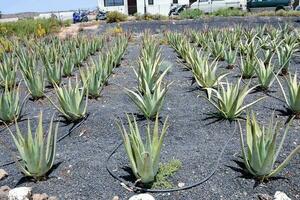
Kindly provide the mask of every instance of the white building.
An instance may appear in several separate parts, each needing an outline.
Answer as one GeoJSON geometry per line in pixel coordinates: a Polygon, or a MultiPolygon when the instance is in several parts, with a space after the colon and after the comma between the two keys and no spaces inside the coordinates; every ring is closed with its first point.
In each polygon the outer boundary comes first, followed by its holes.
{"type": "Polygon", "coordinates": [[[171,5],[172,4],[188,4],[188,6],[191,2],[195,2],[192,0],[98,0],[98,5],[101,10],[110,11],[118,11],[128,15],[132,15],[136,13],[143,14],[147,13],[151,14],[155,14],[168,15],[171,5]]]}

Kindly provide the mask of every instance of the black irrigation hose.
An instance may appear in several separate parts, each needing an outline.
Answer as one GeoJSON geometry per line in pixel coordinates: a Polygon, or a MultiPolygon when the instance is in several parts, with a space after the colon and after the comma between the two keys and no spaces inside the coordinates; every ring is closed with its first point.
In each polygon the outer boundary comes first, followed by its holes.
{"type": "Polygon", "coordinates": [[[229,143],[232,139],[236,131],[236,127],[237,127],[235,124],[235,128],[232,135],[225,144],[221,151],[217,160],[212,171],[205,177],[199,181],[195,183],[184,187],[171,189],[150,189],[138,187],[129,182],[125,183],[123,183],[125,182],[111,171],[113,170],[110,170],[108,165],[110,160],[115,153],[116,153],[119,148],[123,143],[124,142],[119,143],[112,152],[111,152],[106,161],[106,168],[110,175],[114,178],[120,182],[121,186],[122,186],[135,192],[142,192],[159,193],[163,193],[180,191],[187,190],[200,185],[204,183],[210,179],[216,172],[219,167],[221,161],[223,157],[223,155],[229,143]]]}
{"type": "MultiPolygon", "coordinates": [[[[88,113],[80,122],[73,125],[67,132],[68,133],[66,133],[59,138],[57,139],[57,143],[61,141],[68,136],[75,130],[81,126],[87,119],[89,115],[88,113]]],[[[0,167],[3,167],[11,165],[15,163],[16,161],[10,161],[6,163],[0,165],[0,167]]],[[[19,159],[16,160],[19,161],[21,160],[19,159]]]]}

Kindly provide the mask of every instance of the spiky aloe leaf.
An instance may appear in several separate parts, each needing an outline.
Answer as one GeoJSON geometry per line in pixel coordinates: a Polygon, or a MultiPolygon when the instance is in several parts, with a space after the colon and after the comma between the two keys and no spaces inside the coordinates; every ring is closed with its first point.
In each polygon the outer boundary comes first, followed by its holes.
{"type": "Polygon", "coordinates": [[[124,143],[126,152],[130,162],[132,170],[136,178],[145,184],[153,182],[158,171],[160,155],[163,141],[167,133],[168,126],[167,123],[167,118],[165,121],[161,132],[159,135],[158,123],[159,125],[158,115],[156,118],[153,130],[151,130],[149,120],[148,122],[146,138],[146,142],[144,143],[142,138],[135,118],[131,121],[127,114],[127,118],[129,126],[129,131],[127,131],[123,124],[117,123],[123,138],[124,143]]]}
{"type": "Polygon", "coordinates": [[[277,121],[274,125],[274,113],[272,116],[268,128],[263,127],[261,129],[260,126],[257,122],[255,115],[252,112],[252,117],[249,115],[247,115],[247,127],[246,131],[247,137],[247,144],[248,154],[244,151],[245,146],[243,138],[241,125],[239,123],[240,131],[241,143],[242,153],[244,160],[245,165],[249,173],[250,173],[254,176],[263,180],[267,178],[272,177],[278,174],[288,163],[300,150],[300,144],[295,148],[285,160],[274,169],[274,165],[281,150],[289,128],[291,120],[285,129],[285,130],[280,143],[278,147],[276,147],[276,143],[277,137],[279,130],[277,127],[277,121]]]}
{"type": "Polygon", "coordinates": [[[86,116],[88,99],[88,90],[84,90],[80,88],[79,89],[79,84],[77,80],[77,78],[74,87],[71,83],[70,78],[69,81],[68,86],[65,86],[61,87],[55,84],[55,90],[57,98],[58,98],[59,106],[58,106],[48,97],[47,97],[54,107],[69,121],[77,121],[85,117],[86,116]]]}
{"type": "Polygon", "coordinates": [[[19,152],[22,161],[18,161],[18,165],[25,176],[33,177],[34,179],[39,180],[45,176],[53,166],[55,158],[58,123],[54,131],[52,128],[53,124],[53,116],[50,123],[48,134],[44,140],[44,133],[42,123],[42,113],[40,113],[39,118],[38,126],[34,135],[33,136],[30,124],[30,120],[28,120],[28,130],[27,137],[24,137],[17,123],[16,124],[16,135],[9,129],[9,131],[19,152]]]}

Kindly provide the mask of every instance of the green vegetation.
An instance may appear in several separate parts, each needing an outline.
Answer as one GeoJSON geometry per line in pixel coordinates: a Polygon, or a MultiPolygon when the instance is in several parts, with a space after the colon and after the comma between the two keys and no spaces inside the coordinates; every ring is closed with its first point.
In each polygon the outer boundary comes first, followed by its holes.
{"type": "Polygon", "coordinates": [[[165,189],[169,189],[174,188],[174,185],[167,179],[172,176],[176,173],[176,172],[180,170],[182,166],[182,162],[180,160],[176,160],[174,159],[165,164],[160,164],[159,169],[155,178],[155,182],[153,183],[152,188],[157,189],[161,189],[161,188],[165,189]]]}
{"type": "Polygon", "coordinates": [[[12,136],[15,144],[20,154],[21,160],[17,162],[20,169],[24,174],[25,176],[32,177],[37,180],[40,180],[44,178],[52,167],[53,166],[56,154],[56,142],[57,138],[58,124],[56,126],[54,130],[52,126],[53,120],[53,116],[48,129],[48,133],[46,138],[44,138],[44,131],[42,121],[43,120],[42,113],[40,113],[38,121],[38,126],[34,135],[33,134],[31,128],[30,121],[28,118],[27,137],[21,130],[16,122],[16,131],[15,135],[9,128],[9,131],[12,136]]]}
{"type": "Polygon", "coordinates": [[[287,86],[288,92],[285,92],[285,91],[282,85],[278,79],[277,79],[278,81],[283,94],[287,105],[289,110],[294,114],[295,114],[297,118],[299,118],[300,112],[300,84],[297,79],[297,74],[295,74],[293,78],[290,74],[289,77],[286,81],[287,82],[287,86]]]}
{"type": "Polygon", "coordinates": [[[79,84],[76,78],[76,82],[74,86],[71,83],[70,78],[69,81],[68,86],[65,86],[61,87],[55,84],[56,85],[54,85],[59,104],[59,106],[58,106],[49,98],[48,98],[54,107],[69,121],[77,121],[85,117],[87,111],[88,95],[88,91],[86,91],[80,88],[79,84]]]}
{"type": "Polygon", "coordinates": [[[128,95],[143,114],[147,119],[153,119],[160,111],[163,105],[163,104],[169,85],[165,86],[162,86],[162,84],[160,80],[156,85],[153,92],[151,92],[149,87],[146,82],[146,90],[142,95],[142,93],[138,91],[136,92],[132,90],[126,89],[128,95]]]}
{"type": "Polygon", "coordinates": [[[279,173],[280,173],[289,162],[300,150],[300,145],[297,146],[287,157],[284,161],[275,168],[275,163],[278,157],[281,150],[289,128],[289,123],[286,128],[283,135],[278,147],[276,147],[276,142],[279,130],[277,121],[274,124],[274,115],[270,120],[269,126],[267,128],[259,125],[254,114],[253,113],[251,118],[248,114],[247,119],[246,132],[247,138],[246,142],[247,146],[247,151],[245,151],[245,146],[240,123],[239,122],[240,129],[242,154],[247,171],[257,178],[264,180],[277,175],[279,173]]]}
{"type": "Polygon", "coordinates": [[[224,9],[220,9],[210,14],[210,15],[215,16],[229,17],[230,16],[243,16],[247,15],[247,12],[240,10],[242,9],[232,8],[222,8],[224,9]]]}
{"type": "Polygon", "coordinates": [[[122,22],[127,20],[128,16],[120,12],[116,11],[111,11],[113,12],[109,12],[107,15],[107,20],[106,18],[107,23],[122,22]]]}
{"type": "Polygon", "coordinates": [[[55,19],[51,18],[52,19],[28,19],[20,20],[16,22],[0,23],[0,36],[16,36],[21,38],[36,37],[43,37],[49,34],[54,33],[59,31],[62,26],[69,26],[70,22],[69,21],[65,21],[65,22],[55,19]]]}
{"type": "Polygon", "coordinates": [[[188,9],[183,11],[182,11],[179,16],[180,16],[181,19],[197,19],[202,17],[203,15],[204,17],[204,12],[198,9],[188,9]]]}
{"type": "Polygon", "coordinates": [[[132,171],[136,178],[141,182],[145,184],[151,183],[155,181],[155,177],[159,169],[159,164],[161,151],[163,144],[164,139],[167,133],[168,125],[167,126],[168,118],[164,121],[161,133],[159,133],[159,121],[157,116],[154,124],[153,131],[150,127],[150,121],[148,124],[146,134],[146,142],[144,143],[140,134],[140,130],[139,129],[135,118],[133,116],[133,123],[127,114],[127,118],[129,126],[129,128],[127,131],[122,122],[120,125],[118,122],[118,126],[122,135],[126,152],[129,160],[132,171]]]}
{"type": "Polygon", "coordinates": [[[216,108],[218,112],[216,114],[219,118],[227,119],[231,121],[237,119],[241,115],[242,111],[258,102],[259,101],[265,97],[263,97],[258,99],[248,104],[244,105],[245,98],[256,86],[249,88],[250,81],[248,84],[241,88],[240,86],[241,82],[240,78],[236,84],[228,83],[224,84],[220,84],[218,90],[213,90],[213,93],[212,98],[208,98],[208,101],[216,108]]]}
{"type": "Polygon", "coordinates": [[[1,95],[0,93],[0,118],[1,122],[10,123],[18,119],[21,111],[20,99],[19,92],[19,87],[10,90],[8,87],[8,85],[7,84],[4,91],[1,95]]]}
{"type": "Polygon", "coordinates": [[[16,83],[16,76],[17,66],[18,66],[13,55],[7,55],[9,56],[4,56],[4,57],[0,63],[0,86],[4,88],[5,87],[7,86],[9,88],[13,87],[16,83]]]}

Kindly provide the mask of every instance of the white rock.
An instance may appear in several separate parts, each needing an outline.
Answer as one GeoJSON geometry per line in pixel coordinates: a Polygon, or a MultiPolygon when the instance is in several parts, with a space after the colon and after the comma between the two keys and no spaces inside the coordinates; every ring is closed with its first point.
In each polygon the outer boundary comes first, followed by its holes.
{"type": "Polygon", "coordinates": [[[274,200],[291,200],[284,192],[276,191],[274,196],[274,200]]]}
{"type": "Polygon", "coordinates": [[[8,175],[8,174],[5,170],[1,169],[0,170],[0,180],[4,180],[8,175]]]}
{"type": "Polygon", "coordinates": [[[129,200],[155,200],[155,199],[152,195],[148,194],[137,194],[139,195],[135,195],[129,198],[129,200]]]}
{"type": "Polygon", "coordinates": [[[10,200],[30,200],[31,198],[31,196],[32,188],[28,187],[17,187],[19,188],[15,188],[9,191],[8,198],[10,200]]]}

